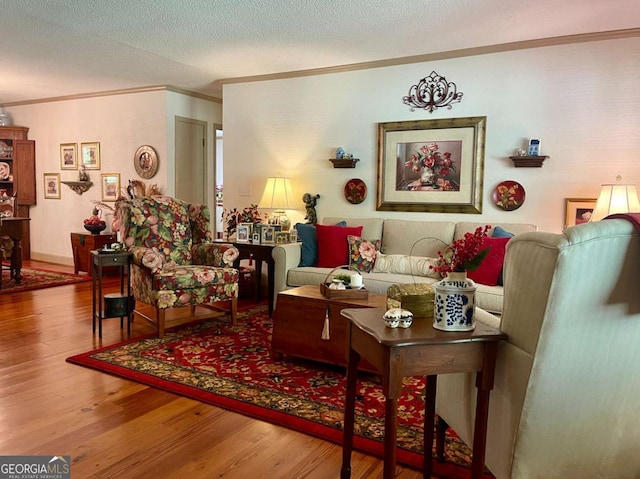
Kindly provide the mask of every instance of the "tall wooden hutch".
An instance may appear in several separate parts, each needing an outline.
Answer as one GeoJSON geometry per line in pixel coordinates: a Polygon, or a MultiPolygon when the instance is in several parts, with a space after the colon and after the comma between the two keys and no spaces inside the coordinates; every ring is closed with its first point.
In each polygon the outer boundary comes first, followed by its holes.
{"type": "MultiPolygon", "coordinates": [[[[0,126],[0,189],[5,189],[8,196],[16,195],[16,202],[14,206],[14,216],[29,217],[29,207],[36,204],[35,155],[35,141],[28,139],[28,132],[29,128],[17,126],[0,126]]],[[[23,258],[30,259],[30,224],[26,220],[23,224],[22,238],[23,258]]]]}

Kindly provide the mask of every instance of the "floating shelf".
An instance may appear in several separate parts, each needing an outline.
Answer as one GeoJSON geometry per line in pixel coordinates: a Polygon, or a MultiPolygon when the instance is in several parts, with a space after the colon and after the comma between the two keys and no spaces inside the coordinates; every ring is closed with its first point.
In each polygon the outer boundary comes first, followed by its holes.
{"type": "Polygon", "coordinates": [[[68,187],[79,195],[81,195],[85,192],[88,191],[93,184],[91,181],[62,181],[62,183],[68,186],[68,187]]]}
{"type": "Polygon", "coordinates": [[[542,167],[543,163],[549,156],[528,155],[524,156],[512,156],[508,157],[514,162],[514,167],[542,167]]]}
{"type": "Polygon", "coordinates": [[[360,159],[354,158],[348,158],[346,159],[329,159],[333,164],[334,169],[335,168],[355,168],[356,164],[359,160],[360,159]]]}

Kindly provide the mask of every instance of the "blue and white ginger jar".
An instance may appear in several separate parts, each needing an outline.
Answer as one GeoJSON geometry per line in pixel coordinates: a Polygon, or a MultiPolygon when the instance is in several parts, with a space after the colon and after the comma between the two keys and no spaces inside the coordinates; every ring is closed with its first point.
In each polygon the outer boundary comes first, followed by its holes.
{"type": "Polygon", "coordinates": [[[436,329],[446,331],[469,331],[475,329],[475,294],[477,287],[474,281],[466,277],[466,272],[450,272],[447,277],[432,285],[435,292],[434,321],[433,326],[436,329]]]}

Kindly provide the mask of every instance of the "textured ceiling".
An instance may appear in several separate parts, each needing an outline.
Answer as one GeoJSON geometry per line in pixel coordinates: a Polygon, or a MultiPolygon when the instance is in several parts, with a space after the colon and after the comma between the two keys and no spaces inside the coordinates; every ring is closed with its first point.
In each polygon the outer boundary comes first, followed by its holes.
{"type": "Polygon", "coordinates": [[[640,26],[640,0],[361,0],[0,0],[0,104],[157,85],[166,85],[220,97],[222,79],[332,67],[468,48],[568,35],[636,28],[640,26]]]}

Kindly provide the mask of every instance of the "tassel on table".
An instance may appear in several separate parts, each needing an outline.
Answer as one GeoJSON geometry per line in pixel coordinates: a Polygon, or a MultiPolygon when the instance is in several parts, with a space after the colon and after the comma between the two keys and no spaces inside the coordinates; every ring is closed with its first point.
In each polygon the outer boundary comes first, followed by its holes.
{"type": "Polygon", "coordinates": [[[325,316],[324,325],[321,337],[321,339],[326,340],[330,340],[330,333],[329,312],[329,308],[328,305],[326,311],[325,316]]]}

